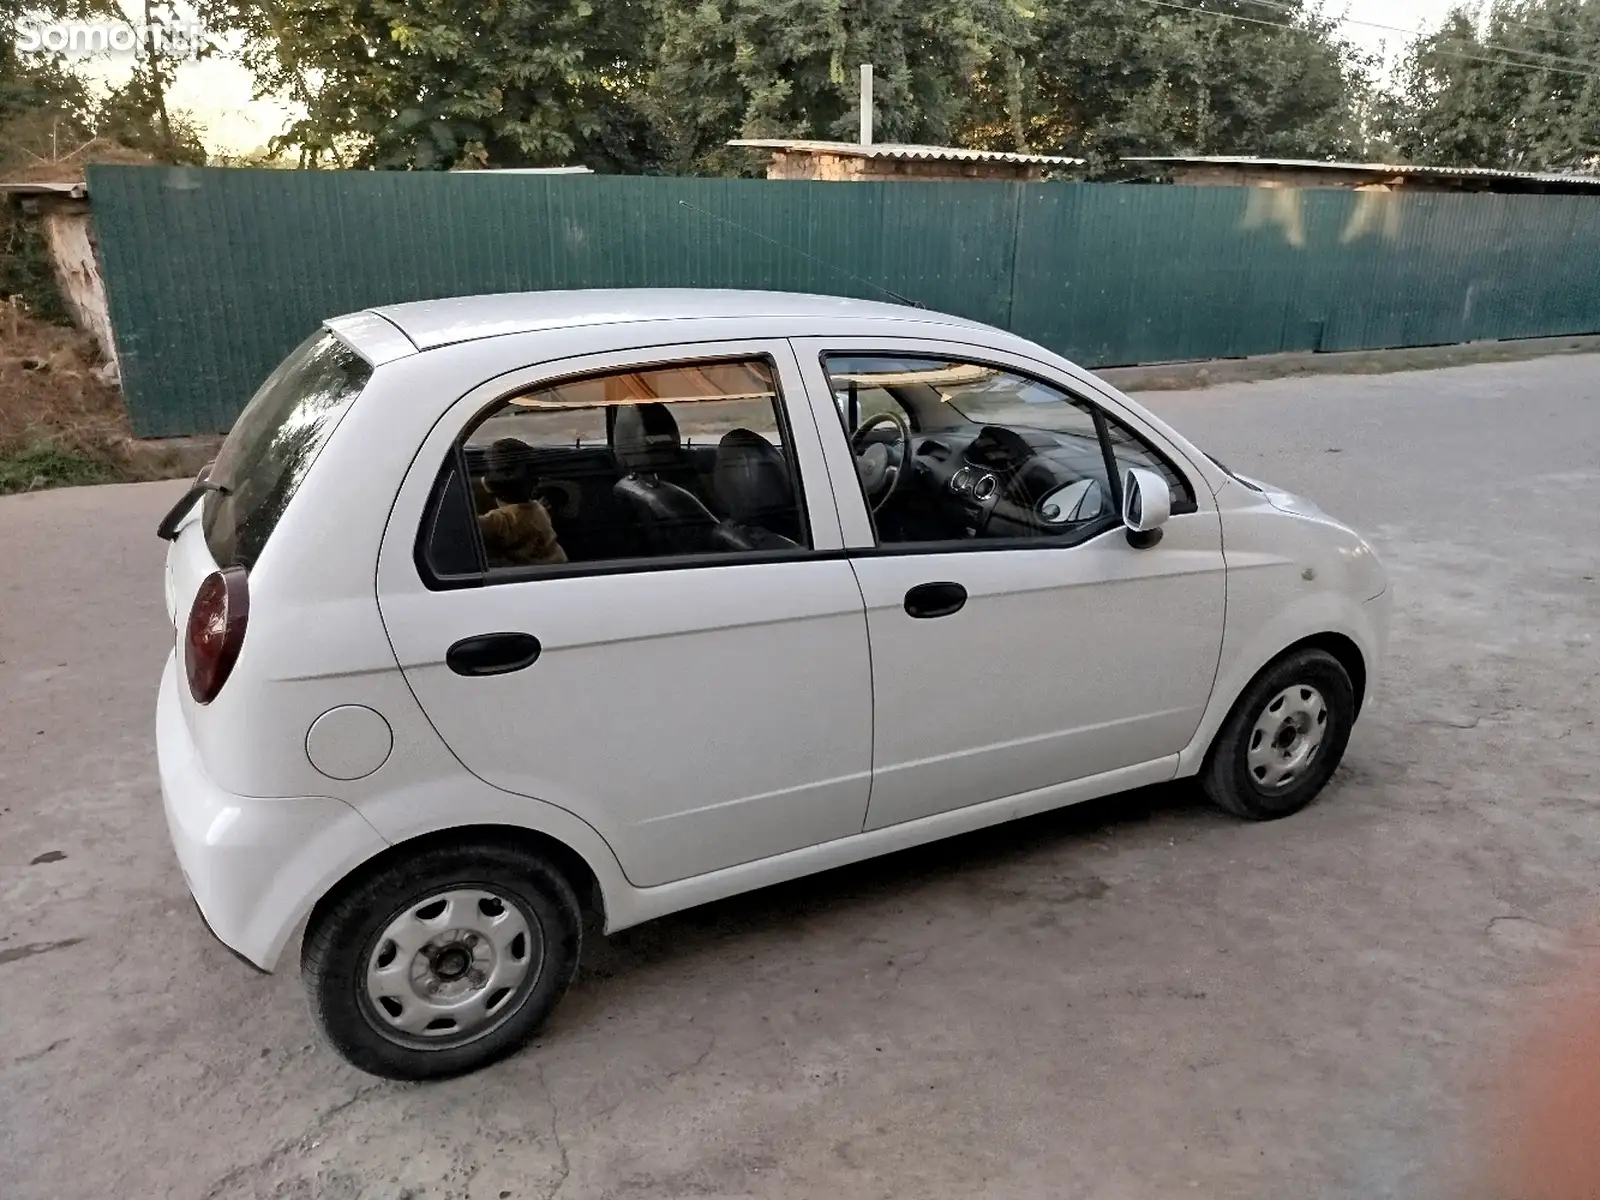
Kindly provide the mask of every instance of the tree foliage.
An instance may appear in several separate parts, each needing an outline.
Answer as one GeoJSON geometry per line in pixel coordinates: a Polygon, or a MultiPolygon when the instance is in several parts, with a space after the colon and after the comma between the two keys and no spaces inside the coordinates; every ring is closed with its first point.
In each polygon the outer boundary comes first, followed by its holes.
{"type": "Polygon", "coordinates": [[[636,140],[647,135],[631,104],[640,76],[641,31],[648,17],[634,0],[478,0],[270,0],[266,4],[215,0],[204,8],[212,24],[244,34],[244,55],[265,90],[287,95],[305,110],[279,141],[299,151],[305,162],[377,167],[538,166],[596,157],[602,166],[639,168],[636,140]]]}
{"type": "Polygon", "coordinates": [[[144,152],[156,161],[175,164],[203,165],[208,160],[201,129],[191,115],[181,111],[170,111],[165,94],[171,83],[172,64],[141,62],[126,83],[113,89],[93,107],[93,122],[96,136],[131,150],[144,152]]]}
{"type": "MultiPolygon", "coordinates": [[[[1325,158],[1383,153],[1423,162],[1516,167],[1600,167],[1600,0],[1491,0],[1487,13],[1458,9],[1435,31],[1417,40],[1393,86],[1376,86],[1372,66],[1313,0],[477,0],[179,0],[197,6],[212,28],[234,31],[261,92],[293,101],[299,113],[274,148],[294,150],[303,164],[426,169],[586,164],[600,171],[730,173],[760,169],[756,157],[726,148],[735,137],[854,139],[860,62],[875,64],[877,139],[1082,154],[1101,172],[1139,153],[1226,153],[1325,158]]],[[[174,63],[146,54],[132,80],[108,97],[94,98],[61,60],[19,58],[0,27],[0,122],[48,112],[50,128],[88,135],[103,130],[166,161],[197,161],[202,152],[192,124],[165,106],[174,63]]],[[[119,0],[1,0],[13,13],[115,8],[119,0]]],[[[171,11],[172,3],[137,0],[149,12],[171,11]]]]}
{"type": "Polygon", "coordinates": [[[983,119],[965,131],[972,144],[1082,155],[1101,165],[1123,154],[1224,153],[1311,157],[1347,156],[1361,143],[1364,99],[1369,87],[1369,64],[1329,21],[1299,3],[1262,4],[1251,0],[1176,0],[1178,7],[1141,0],[1053,0],[1039,6],[1029,26],[1029,37],[1010,60],[994,58],[977,81],[983,119]]]}
{"type": "Polygon", "coordinates": [[[6,168],[21,149],[17,140],[33,137],[36,130],[47,130],[53,125],[69,136],[87,136],[92,110],[91,93],[61,53],[22,52],[19,22],[25,17],[49,20],[76,17],[83,11],[79,5],[62,0],[0,0],[0,127],[13,131],[0,144],[0,169],[6,168]],[[30,127],[27,134],[20,132],[21,124],[30,127]]]}
{"type": "MultiPolygon", "coordinates": [[[[166,100],[178,62],[171,53],[149,43],[139,47],[128,82],[103,93],[86,83],[81,63],[48,49],[22,53],[19,32],[22,20],[45,23],[57,21],[123,21],[127,15],[117,0],[4,0],[0,18],[0,172],[8,172],[37,160],[49,161],[65,156],[90,139],[98,137],[166,162],[203,162],[205,154],[197,126],[188,114],[169,112],[166,100]]],[[[142,0],[137,12],[146,27],[168,23],[181,16],[171,4],[142,0]]]]}
{"type": "Polygon", "coordinates": [[[1028,15],[1014,0],[878,0],[871,4],[817,3],[813,0],[704,0],[684,6],[660,0],[659,50],[649,77],[650,109],[667,139],[672,169],[728,169],[739,161],[723,148],[727,139],[739,137],[855,139],[859,115],[859,63],[873,63],[877,139],[884,141],[946,143],[976,118],[972,81],[998,53],[1023,37],[1028,15]]]}
{"type": "Polygon", "coordinates": [[[854,138],[858,122],[858,64],[875,65],[876,134],[881,141],[950,142],[1083,153],[1102,160],[1131,150],[1341,154],[1360,142],[1366,66],[1330,23],[1295,0],[1194,0],[1174,8],[1141,0],[497,0],[470,6],[455,0],[207,0],[211,20],[246,34],[246,56],[264,89],[296,99],[306,111],[282,139],[308,162],[417,167],[541,165],[583,161],[601,170],[730,172],[754,165],[725,144],[736,137],[854,138]]]}
{"type": "Polygon", "coordinates": [[[1472,10],[1459,8],[1451,12],[1438,30],[1414,43],[1404,67],[1387,132],[1399,154],[1424,164],[1485,166],[1509,169],[1600,169],[1600,0],[1498,0],[1481,23],[1472,10]]]}

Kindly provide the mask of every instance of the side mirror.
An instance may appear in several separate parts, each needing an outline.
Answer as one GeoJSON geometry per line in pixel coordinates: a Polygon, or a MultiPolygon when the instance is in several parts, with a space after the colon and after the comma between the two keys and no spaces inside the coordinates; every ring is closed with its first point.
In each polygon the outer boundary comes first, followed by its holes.
{"type": "Polygon", "coordinates": [[[1123,519],[1130,545],[1140,549],[1155,545],[1161,538],[1161,527],[1168,520],[1171,510],[1171,494],[1169,486],[1160,475],[1143,468],[1130,468],[1125,474],[1123,486],[1123,519]]]}

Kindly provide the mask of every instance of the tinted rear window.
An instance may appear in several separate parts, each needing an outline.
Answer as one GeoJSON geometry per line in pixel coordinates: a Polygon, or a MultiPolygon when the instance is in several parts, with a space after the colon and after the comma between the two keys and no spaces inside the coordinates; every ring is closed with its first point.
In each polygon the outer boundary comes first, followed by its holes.
{"type": "Polygon", "coordinates": [[[208,546],[218,565],[253,565],[337,423],[370,378],[371,367],[333,334],[321,330],[301,344],[262,384],[230,432],[208,478],[227,490],[208,494],[203,513],[203,526],[208,546]]]}

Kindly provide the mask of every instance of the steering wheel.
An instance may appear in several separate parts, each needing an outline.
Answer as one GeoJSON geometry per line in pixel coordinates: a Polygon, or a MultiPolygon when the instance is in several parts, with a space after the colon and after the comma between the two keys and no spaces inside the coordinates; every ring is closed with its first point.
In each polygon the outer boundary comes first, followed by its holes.
{"type": "Polygon", "coordinates": [[[850,439],[851,448],[856,458],[858,474],[872,512],[877,513],[891,497],[899,491],[910,470],[912,456],[910,427],[904,417],[892,411],[885,411],[873,415],[862,422],[850,439]],[[865,435],[882,425],[893,425],[897,432],[897,454],[893,454],[883,442],[865,443],[865,435]]]}

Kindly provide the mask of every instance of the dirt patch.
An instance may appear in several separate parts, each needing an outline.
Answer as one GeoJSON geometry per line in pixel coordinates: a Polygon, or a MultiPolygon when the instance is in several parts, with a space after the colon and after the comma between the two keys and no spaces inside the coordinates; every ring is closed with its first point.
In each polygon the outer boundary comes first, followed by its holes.
{"type": "Polygon", "coordinates": [[[130,449],[131,437],[119,389],[100,378],[97,352],[91,338],[82,332],[31,318],[15,300],[0,305],[0,493],[31,490],[40,487],[151,478],[130,449]]]}
{"type": "MultiPolygon", "coordinates": [[[[185,439],[181,442],[143,443],[132,438],[119,388],[101,375],[101,355],[91,336],[74,328],[53,276],[36,217],[15,204],[0,203],[0,494],[56,486],[191,476],[215,451],[216,439],[185,439]]],[[[89,163],[144,164],[151,156],[103,139],[74,140],[51,118],[8,122],[0,139],[0,182],[82,183],[89,163]]]]}

